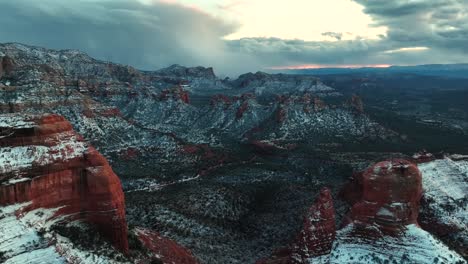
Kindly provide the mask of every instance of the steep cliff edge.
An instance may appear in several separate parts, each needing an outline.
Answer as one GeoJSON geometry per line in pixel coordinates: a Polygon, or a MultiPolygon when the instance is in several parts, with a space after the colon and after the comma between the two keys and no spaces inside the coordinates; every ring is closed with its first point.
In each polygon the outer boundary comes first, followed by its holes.
{"type": "Polygon", "coordinates": [[[45,115],[41,116],[27,115],[0,115],[0,181],[0,205],[5,206],[21,203],[28,203],[17,212],[23,214],[41,208],[56,208],[55,217],[67,215],[69,220],[83,220],[96,226],[103,236],[109,239],[116,248],[125,253],[128,251],[127,228],[125,217],[125,200],[120,181],[114,173],[105,158],[73,131],[71,124],[62,117],[57,115],[45,115]]]}
{"type": "MultiPolygon", "coordinates": [[[[420,227],[418,221],[421,200],[423,193],[423,176],[417,165],[406,160],[396,159],[377,163],[361,173],[355,174],[350,182],[343,190],[343,197],[352,206],[349,212],[345,217],[341,229],[335,232],[334,225],[335,214],[332,204],[331,194],[323,189],[316,202],[311,208],[304,223],[304,228],[292,246],[273,255],[272,259],[259,261],[258,263],[272,264],[293,263],[303,264],[310,263],[436,263],[466,263],[462,256],[451,250],[438,239],[420,227]]],[[[426,182],[435,183],[428,173],[430,169],[436,171],[432,165],[423,166],[426,192],[432,192],[434,188],[426,182]]],[[[445,215],[447,219],[462,221],[461,217],[441,210],[437,213],[445,215]]],[[[458,188],[452,195],[456,196],[462,194],[458,188]]],[[[459,232],[460,237],[464,235],[459,232]]]]}
{"type": "Polygon", "coordinates": [[[335,213],[331,191],[327,188],[323,188],[313,204],[309,209],[304,219],[303,228],[292,244],[286,248],[274,252],[271,258],[258,261],[257,264],[276,264],[289,263],[296,264],[307,263],[308,259],[329,254],[336,234],[335,217],[335,213]]]}
{"type": "Polygon", "coordinates": [[[16,114],[0,115],[0,263],[154,263],[199,263],[187,249],[151,230],[136,229],[128,233],[125,213],[125,200],[120,180],[114,173],[104,157],[73,130],[72,126],[64,117],[53,114],[38,115],[16,114]]]}

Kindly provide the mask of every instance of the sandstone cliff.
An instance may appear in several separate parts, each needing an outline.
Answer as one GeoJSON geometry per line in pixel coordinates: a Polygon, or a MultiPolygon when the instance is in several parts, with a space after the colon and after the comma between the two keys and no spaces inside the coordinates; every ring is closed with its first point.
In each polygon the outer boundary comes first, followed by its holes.
{"type": "Polygon", "coordinates": [[[83,140],[81,136],[74,132],[70,123],[58,115],[29,116],[0,115],[0,127],[2,134],[0,141],[0,159],[2,165],[0,169],[0,206],[29,202],[21,211],[23,213],[40,208],[59,208],[56,212],[56,216],[65,215],[74,220],[81,219],[97,226],[98,230],[111,241],[116,248],[124,252],[128,252],[127,232],[124,195],[119,179],[113,172],[105,158],[83,140]]]}

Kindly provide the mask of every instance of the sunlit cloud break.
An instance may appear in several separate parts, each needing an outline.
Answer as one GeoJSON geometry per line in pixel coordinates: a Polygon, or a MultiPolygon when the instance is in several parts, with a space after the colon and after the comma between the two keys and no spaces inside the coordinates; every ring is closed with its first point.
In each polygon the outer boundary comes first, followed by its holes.
{"type": "Polygon", "coordinates": [[[282,66],[272,67],[268,69],[273,70],[288,70],[307,69],[311,69],[332,68],[348,68],[352,69],[365,68],[387,68],[393,66],[390,64],[370,64],[360,65],[356,64],[344,65],[338,65],[316,64],[301,64],[303,65],[282,66]]]}
{"type": "Polygon", "coordinates": [[[401,48],[392,50],[388,50],[383,53],[385,53],[389,54],[393,53],[408,52],[412,52],[425,51],[430,49],[427,47],[403,47],[405,48],[401,48]]]}

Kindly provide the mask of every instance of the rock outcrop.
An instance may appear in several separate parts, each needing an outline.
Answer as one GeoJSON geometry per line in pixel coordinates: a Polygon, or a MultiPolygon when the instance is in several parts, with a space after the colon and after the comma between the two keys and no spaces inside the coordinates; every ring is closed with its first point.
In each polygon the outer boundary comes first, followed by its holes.
{"type": "Polygon", "coordinates": [[[213,68],[209,67],[207,68],[199,66],[197,67],[186,67],[176,64],[175,64],[166,68],[158,70],[156,73],[159,75],[164,76],[173,76],[187,78],[187,79],[192,78],[199,78],[216,79],[216,77],[213,68]]]}
{"type": "Polygon", "coordinates": [[[429,233],[420,228],[417,222],[421,197],[423,192],[422,183],[422,175],[416,164],[405,160],[397,159],[378,163],[370,167],[362,173],[356,174],[353,181],[345,190],[344,196],[352,206],[349,214],[345,217],[344,226],[337,234],[332,250],[327,263],[389,263],[393,262],[402,263],[465,263],[462,257],[444,245],[429,233]]]}
{"type": "Polygon", "coordinates": [[[269,74],[262,72],[258,72],[254,73],[248,73],[240,75],[238,79],[229,82],[230,85],[239,90],[253,90],[257,96],[261,96],[276,95],[286,93],[308,92],[323,96],[335,96],[340,95],[336,90],[324,84],[316,77],[309,75],[298,75],[276,74],[269,74]]]}
{"type": "Polygon", "coordinates": [[[159,96],[160,99],[163,100],[167,100],[170,98],[174,100],[179,100],[184,103],[187,104],[191,103],[190,102],[190,100],[188,92],[184,90],[181,86],[175,86],[175,87],[168,89],[163,90],[159,96]]]}
{"type": "Polygon", "coordinates": [[[291,248],[292,250],[291,263],[304,263],[308,258],[322,256],[330,253],[336,233],[335,218],[335,211],[333,205],[333,201],[330,190],[326,188],[322,189],[313,206],[309,210],[304,220],[304,226],[295,242],[291,248]]]}
{"type": "Polygon", "coordinates": [[[313,204],[309,209],[304,219],[303,229],[301,231],[294,242],[288,247],[284,249],[276,251],[271,258],[263,260],[257,262],[257,264],[276,264],[287,263],[296,264],[307,263],[308,259],[329,254],[336,234],[335,217],[335,211],[333,205],[333,201],[330,190],[326,188],[323,188],[313,204]]]}
{"type": "Polygon", "coordinates": [[[169,239],[163,237],[159,234],[153,231],[146,229],[142,228],[138,228],[134,231],[138,238],[145,248],[149,250],[153,256],[153,259],[158,260],[165,264],[170,264],[174,263],[181,264],[199,264],[198,260],[194,257],[190,251],[179,245],[173,241],[169,239]]]}
{"type": "Polygon", "coordinates": [[[29,203],[18,212],[23,214],[36,209],[43,208],[56,209],[54,217],[65,216],[70,220],[83,220],[95,226],[116,248],[125,253],[128,251],[127,228],[125,217],[125,205],[124,196],[119,178],[115,175],[105,158],[95,149],[86,143],[81,136],[74,132],[70,123],[60,116],[56,115],[0,115],[0,205],[4,206],[21,203],[29,203]]]}
{"type": "Polygon", "coordinates": [[[411,224],[417,224],[420,200],[422,196],[422,177],[420,172],[416,165],[406,160],[392,160],[378,163],[359,174],[356,174],[351,185],[348,189],[351,193],[345,193],[349,201],[352,205],[350,212],[345,218],[345,225],[352,223],[357,225],[361,225],[365,228],[369,226],[374,226],[379,228],[379,230],[389,234],[399,232],[402,227],[411,224]]]}
{"type": "Polygon", "coordinates": [[[13,59],[8,56],[4,56],[0,58],[0,78],[1,78],[6,75],[10,74],[13,70],[15,64],[13,60],[13,59]]]}
{"type": "MultiPolygon", "coordinates": [[[[295,243],[290,247],[277,252],[272,259],[259,261],[258,263],[274,264],[299,263],[297,264],[316,263],[438,263],[467,263],[460,255],[450,249],[429,233],[419,227],[418,216],[423,189],[422,184],[422,175],[416,164],[405,160],[396,159],[378,163],[370,167],[363,172],[354,175],[353,179],[346,187],[343,192],[343,197],[351,204],[351,208],[343,223],[343,227],[335,233],[334,224],[335,215],[332,204],[331,196],[328,190],[323,190],[305,220],[304,228],[295,243]]],[[[460,190],[456,190],[455,194],[460,194],[460,190]]],[[[457,218],[453,214],[449,219],[457,218]]]]}
{"type": "Polygon", "coordinates": [[[349,104],[356,112],[360,114],[364,113],[364,105],[361,98],[358,96],[357,95],[353,95],[350,100],[349,103],[349,104]]]}

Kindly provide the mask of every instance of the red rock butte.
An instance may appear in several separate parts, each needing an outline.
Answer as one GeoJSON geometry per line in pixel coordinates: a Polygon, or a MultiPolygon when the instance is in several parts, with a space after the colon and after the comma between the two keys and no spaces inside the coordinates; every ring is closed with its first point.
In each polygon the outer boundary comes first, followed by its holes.
{"type": "Polygon", "coordinates": [[[70,220],[83,220],[95,226],[102,235],[111,241],[114,247],[125,253],[128,253],[127,227],[125,216],[125,203],[124,196],[119,178],[115,175],[105,158],[95,149],[84,141],[82,137],[75,132],[69,122],[59,115],[0,115],[0,160],[2,165],[0,169],[0,206],[4,206],[17,203],[27,203],[20,213],[40,208],[61,208],[57,211],[56,216],[66,216],[70,220]]]}
{"type": "Polygon", "coordinates": [[[347,186],[344,192],[345,199],[352,205],[351,209],[345,220],[345,225],[349,223],[378,226],[381,231],[392,233],[399,230],[399,227],[411,224],[417,224],[420,201],[422,194],[422,175],[418,168],[414,163],[404,160],[397,159],[395,160],[380,162],[370,167],[362,173],[356,174],[351,184],[347,186]]]}

